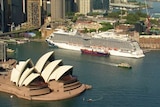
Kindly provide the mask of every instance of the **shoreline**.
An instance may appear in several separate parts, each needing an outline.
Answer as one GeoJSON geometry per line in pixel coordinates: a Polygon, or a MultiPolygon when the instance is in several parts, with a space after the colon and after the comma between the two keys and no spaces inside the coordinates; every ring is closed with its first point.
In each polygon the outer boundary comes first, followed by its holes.
{"type": "Polygon", "coordinates": [[[142,48],[143,52],[146,53],[150,52],[151,51],[159,51],[160,49],[149,49],[151,48],[148,49],[142,48]]]}
{"type": "MultiPolygon", "coordinates": [[[[36,42],[45,42],[46,40],[45,39],[47,38],[39,38],[41,39],[37,38],[29,38],[29,41],[36,42]]],[[[154,49],[150,48],[141,48],[145,54],[146,53],[151,51],[155,51],[155,50],[159,51],[160,49],[158,49],[152,48],[154,49]]],[[[21,39],[20,38],[20,40],[21,40],[21,39]]],[[[23,39],[22,38],[22,40],[23,40],[23,39]]]]}

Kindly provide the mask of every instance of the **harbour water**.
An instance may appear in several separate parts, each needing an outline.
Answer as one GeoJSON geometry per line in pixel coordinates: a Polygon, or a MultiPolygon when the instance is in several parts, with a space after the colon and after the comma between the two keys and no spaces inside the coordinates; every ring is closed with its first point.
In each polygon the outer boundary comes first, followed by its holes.
{"type": "MultiPolygon", "coordinates": [[[[150,17],[155,17],[153,15],[156,13],[160,13],[159,6],[160,5],[160,1],[156,1],[152,0],[154,1],[150,0],[146,0],[146,4],[147,4],[152,7],[146,10],[145,8],[143,11],[145,13],[149,12],[148,13],[148,15],[152,16],[150,17]]],[[[136,0],[139,2],[145,3],[145,0],[136,0]]]]}
{"type": "Polygon", "coordinates": [[[19,45],[9,45],[8,47],[15,50],[17,52],[7,55],[10,57],[15,58],[18,60],[25,60],[31,58],[35,64],[39,57],[49,51],[54,50],[56,59],[62,59],[65,65],[69,64],[74,66],[73,71],[73,75],[76,75],[81,82],[91,85],[94,87],[90,90],[85,91],[85,92],[78,96],[70,99],[59,101],[31,101],[20,99],[15,96],[11,98],[10,94],[0,92],[0,101],[1,107],[60,107],[160,107],[160,83],[159,85],[160,78],[160,51],[151,51],[145,54],[145,57],[139,59],[119,57],[114,56],[106,57],[99,57],[88,55],[84,55],[79,52],[75,51],[61,49],[48,47],[47,42],[32,42],[19,45]],[[129,63],[132,67],[132,69],[119,68],[115,65],[122,62],[129,63]],[[92,102],[88,102],[87,99],[92,99],[92,102]]]}

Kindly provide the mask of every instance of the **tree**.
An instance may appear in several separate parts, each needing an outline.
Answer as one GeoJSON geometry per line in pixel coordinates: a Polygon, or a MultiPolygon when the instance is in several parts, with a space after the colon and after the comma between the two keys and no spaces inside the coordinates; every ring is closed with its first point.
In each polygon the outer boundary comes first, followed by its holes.
{"type": "Polygon", "coordinates": [[[137,14],[133,13],[129,13],[125,18],[126,18],[126,23],[129,24],[135,24],[138,20],[139,22],[140,18],[137,14]]]}
{"type": "Polygon", "coordinates": [[[113,13],[108,13],[107,17],[112,18],[120,18],[119,14],[120,16],[120,12],[111,12],[113,13]]]}
{"type": "Polygon", "coordinates": [[[77,16],[73,16],[72,21],[72,22],[76,22],[76,21],[78,17],[77,16]]]}
{"type": "Polygon", "coordinates": [[[101,31],[106,31],[110,29],[113,29],[113,25],[112,25],[109,23],[101,23],[101,24],[103,27],[98,30],[101,31]]]}

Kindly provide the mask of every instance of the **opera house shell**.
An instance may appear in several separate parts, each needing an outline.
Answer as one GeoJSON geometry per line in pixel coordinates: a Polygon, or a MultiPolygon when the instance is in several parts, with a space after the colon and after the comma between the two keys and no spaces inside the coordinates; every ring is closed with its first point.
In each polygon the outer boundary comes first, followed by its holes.
{"type": "Polygon", "coordinates": [[[54,50],[45,54],[41,57],[39,59],[36,63],[35,66],[33,63],[31,59],[29,59],[25,61],[19,61],[19,63],[16,63],[14,67],[6,73],[0,75],[0,91],[6,92],[17,96],[18,97],[30,100],[60,100],[70,98],[78,95],[87,89],[88,89],[88,85],[80,83],[80,82],[77,78],[77,77],[72,75],[73,66],[67,65],[63,65],[63,63],[61,59],[57,60],[55,60],[54,54],[54,50]]]}

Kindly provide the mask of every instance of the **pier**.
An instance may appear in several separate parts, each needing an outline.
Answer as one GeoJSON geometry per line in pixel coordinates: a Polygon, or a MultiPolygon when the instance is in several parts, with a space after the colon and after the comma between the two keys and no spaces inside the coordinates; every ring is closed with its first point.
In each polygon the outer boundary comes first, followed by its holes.
{"type": "Polygon", "coordinates": [[[110,8],[115,8],[127,10],[136,10],[140,8],[140,6],[131,4],[117,3],[110,3],[110,8]]]}

